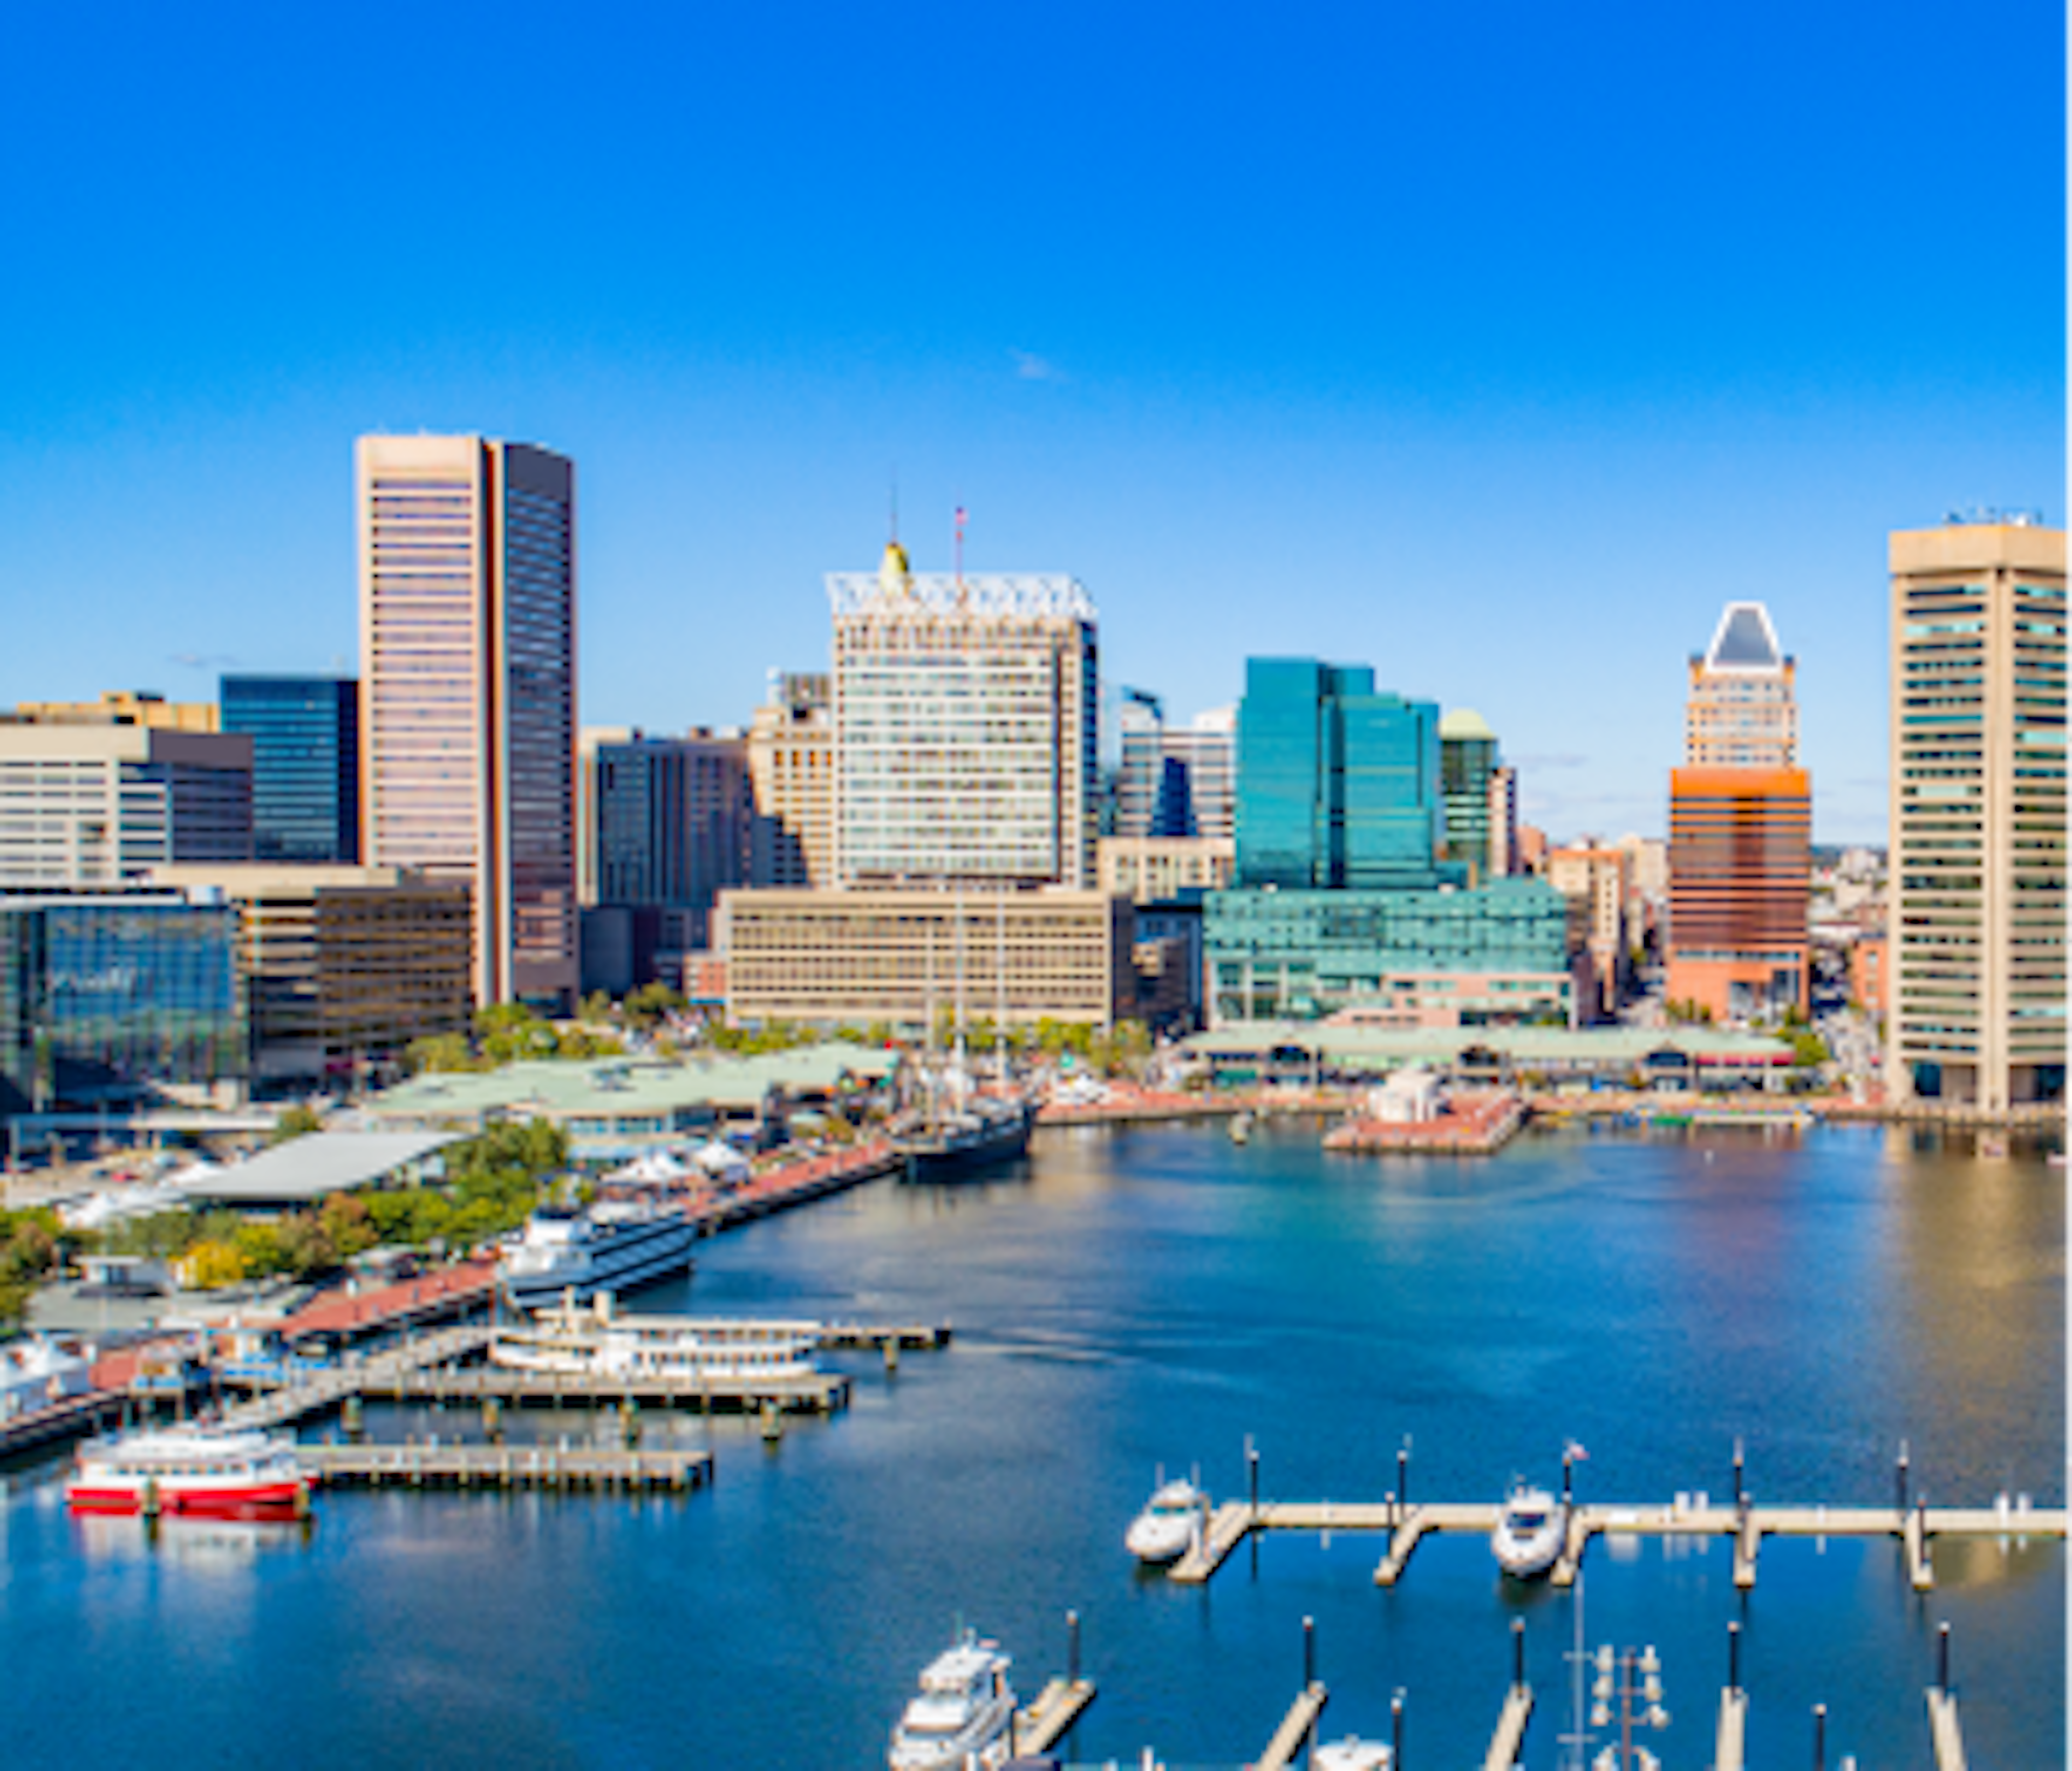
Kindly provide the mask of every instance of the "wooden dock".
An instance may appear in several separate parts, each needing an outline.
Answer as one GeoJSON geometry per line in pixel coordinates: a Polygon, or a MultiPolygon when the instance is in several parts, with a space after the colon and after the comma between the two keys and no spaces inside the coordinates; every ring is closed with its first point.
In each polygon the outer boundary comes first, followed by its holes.
{"type": "Polygon", "coordinates": [[[126,1390],[110,1389],[92,1391],[15,1416],[0,1428],[0,1460],[88,1434],[120,1419],[130,1399],[126,1390]]]}
{"type": "MultiPolygon", "coordinates": [[[[1573,1584],[1593,1538],[1608,1535],[1718,1536],[1733,1544],[1735,1585],[1744,1592],[1754,1585],[1761,1543],[1766,1536],[1893,1538],[1900,1542],[1914,1591],[1933,1590],[1932,1541],[1938,1536],[2066,1539],[2069,1527],[2066,1509],[1930,1507],[1790,1506],[1737,1507],[1672,1503],[1666,1505],[1589,1504],[1573,1507],[1564,1551],[1548,1576],[1557,1588],[1573,1584]]],[[[1260,1502],[1231,1502],[1216,1508],[1200,1541],[1170,1568],[1168,1578],[1180,1584],[1206,1584],[1254,1531],[1382,1531],[1389,1540],[1373,1579],[1387,1588],[1400,1580],[1417,1545],[1433,1531],[1465,1531],[1487,1536],[1495,1527],[1499,1508],[1494,1503],[1260,1502]]]]}
{"type": "Polygon", "coordinates": [[[327,1485],[495,1490],[524,1488],[595,1493],[688,1492],[704,1486],[711,1478],[713,1457],[704,1452],[430,1444],[298,1446],[297,1457],[327,1485]]]}
{"type": "Polygon", "coordinates": [[[353,1358],[302,1381],[272,1391],[225,1411],[221,1420],[225,1427],[269,1429],[288,1426],[339,1406],[352,1397],[385,1391],[404,1383],[421,1370],[479,1354],[487,1346],[494,1331],[484,1325],[465,1325],[417,1337],[369,1357],[353,1358]]]}
{"type": "Polygon", "coordinates": [[[1933,1748],[1937,1771],[1966,1771],[1967,1762],[1955,1695],[1947,1690],[1931,1687],[1926,1693],[1933,1748]]]}
{"type": "Polygon", "coordinates": [[[1716,1724],[1713,1771],[1744,1771],[1745,1723],[1747,1701],[1745,1691],[1729,1687],[1722,1691],[1716,1724]]]}
{"type": "Polygon", "coordinates": [[[1012,1724],[1010,1736],[1013,1750],[1018,1757],[1042,1754],[1067,1733],[1096,1695],[1095,1684],[1088,1679],[1050,1679],[1032,1703],[1018,1712],[1012,1724]]]}
{"type": "Polygon", "coordinates": [[[1509,1688],[1484,1762],[1483,1771],[1512,1771],[1517,1763],[1535,1700],[1530,1686],[1519,1683],[1509,1688]]]}
{"type": "Polygon", "coordinates": [[[1314,1682],[1297,1696],[1278,1727],[1264,1752],[1256,1762],[1252,1771],[1287,1771],[1295,1762],[1329,1699],[1327,1687],[1321,1682],[1314,1682]]]}
{"type": "Polygon", "coordinates": [[[850,1379],[841,1372],[816,1372],[796,1377],[761,1375],[687,1379],[653,1375],[576,1375],[525,1371],[493,1366],[399,1372],[363,1388],[369,1400],[479,1404],[488,1402],[553,1407],[683,1407],[705,1413],[760,1411],[772,1407],[784,1412],[833,1414],[849,1402],[850,1379]]]}

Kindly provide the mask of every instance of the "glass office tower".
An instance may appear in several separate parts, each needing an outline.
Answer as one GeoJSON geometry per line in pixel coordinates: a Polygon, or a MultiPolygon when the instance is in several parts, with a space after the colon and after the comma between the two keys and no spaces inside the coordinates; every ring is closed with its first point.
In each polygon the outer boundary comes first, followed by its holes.
{"type": "Polygon", "coordinates": [[[360,853],[360,687],[356,679],[327,676],[225,675],[220,684],[221,729],[253,739],[253,859],[261,863],[352,864],[360,853]]]}
{"type": "Polygon", "coordinates": [[[1238,719],[1237,873],[1240,886],[1293,889],[1415,889],[1465,881],[1466,869],[1438,863],[1444,827],[1437,704],[1375,692],[1372,668],[1329,665],[1314,660],[1252,659],[1238,719]]]}

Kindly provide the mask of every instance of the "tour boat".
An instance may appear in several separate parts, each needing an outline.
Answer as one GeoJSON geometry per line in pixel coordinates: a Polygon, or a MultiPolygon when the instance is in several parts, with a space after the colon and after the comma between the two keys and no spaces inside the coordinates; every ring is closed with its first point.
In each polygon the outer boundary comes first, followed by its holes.
{"type": "Polygon", "coordinates": [[[1317,1746],[1311,1764],[1314,1771],[1391,1771],[1395,1761],[1392,1748],[1387,1744],[1350,1736],[1340,1741],[1317,1746]]]}
{"type": "Polygon", "coordinates": [[[1519,1579],[1530,1579],[1548,1572],[1564,1548],[1568,1522],[1568,1507],[1544,1490],[1516,1481],[1500,1509],[1491,1539],[1492,1551],[1505,1572],[1519,1579]]]}
{"type": "Polygon", "coordinates": [[[499,1329],[488,1353],[492,1362],[508,1368],[549,1374],[628,1379],[648,1379],[693,1382],[747,1379],[792,1379],[812,1376],[818,1369],[812,1356],[820,1342],[821,1324],[796,1320],[616,1315],[606,1293],[586,1309],[571,1302],[541,1312],[528,1325],[499,1329]]]}
{"type": "Polygon", "coordinates": [[[993,1769],[1006,1763],[1016,1699],[1006,1676],[1011,1659],[997,1645],[967,1631],[962,1640],[929,1663],[920,1675],[919,1694],[910,1700],[892,1734],[887,1762],[891,1771],[962,1771],[971,1764],[993,1769]]]}
{"type": "Polygon", "coordinates": [[[183,1427],[132,1433],[82,1447],[65,1492],[68,1506],[77,1512],[240,1518],[291,1518],[305,1514],[315,1477],[302,1467],[290,1439],[255,1430],[228,1430],[183,1427]]]}
{"type": "Polygon", "coordinates": [[[697,1225],[679,1209],[645,1201],[608,1201],[588,1207],[548,1206],[532,1214],[520,1240],[500,1264],[500,1277],[506,1293],[524,1309],[536,1308],[574,1292],[578,1301],[587,1301],[601,1291],[623,1292],[689,1272],[697,1225]]]}
{"type": "Polygon", "coordinates": [[[1209,1497],[1191,1481],[1180,1479],[1159,1485],[1145,1508],[1132,1523],[1125,1535],[1125,1547],[1147,1566],[1172,1563],[1198,1543],[1205,1529],[1209,1510],[1209,1497]]]}

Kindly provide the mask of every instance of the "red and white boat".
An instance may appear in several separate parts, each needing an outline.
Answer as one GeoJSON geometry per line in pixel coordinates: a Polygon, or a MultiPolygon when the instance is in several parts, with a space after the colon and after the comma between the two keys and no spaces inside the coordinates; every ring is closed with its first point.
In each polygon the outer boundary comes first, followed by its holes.
{"type": "Polygon", "coordinates": [[[306,1514],[316,1477],[301,1465],[290,1439],[259,1431],[180,1428],[134,1433],[82,1447],[66,1491],[68,1506],[77,1512],[240,1518],[291,1518],[306,1514]]]}

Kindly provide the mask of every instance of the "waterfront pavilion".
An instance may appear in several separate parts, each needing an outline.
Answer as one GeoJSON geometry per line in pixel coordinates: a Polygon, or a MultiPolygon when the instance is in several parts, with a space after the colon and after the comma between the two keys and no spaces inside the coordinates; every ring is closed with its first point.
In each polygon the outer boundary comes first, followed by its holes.
{"type": "Polygon", "coordinates": [[[384,1184],[413,1185],[436,1172],[438,1153],[461,1139],[458,1132],[331,1132],[310,1133],[269,1148],[252,1158],[187,1183],[184,1190],[195,1203],[259,1211],[286,1210],[314,1206],[333,1194],[384,1184]]]}

